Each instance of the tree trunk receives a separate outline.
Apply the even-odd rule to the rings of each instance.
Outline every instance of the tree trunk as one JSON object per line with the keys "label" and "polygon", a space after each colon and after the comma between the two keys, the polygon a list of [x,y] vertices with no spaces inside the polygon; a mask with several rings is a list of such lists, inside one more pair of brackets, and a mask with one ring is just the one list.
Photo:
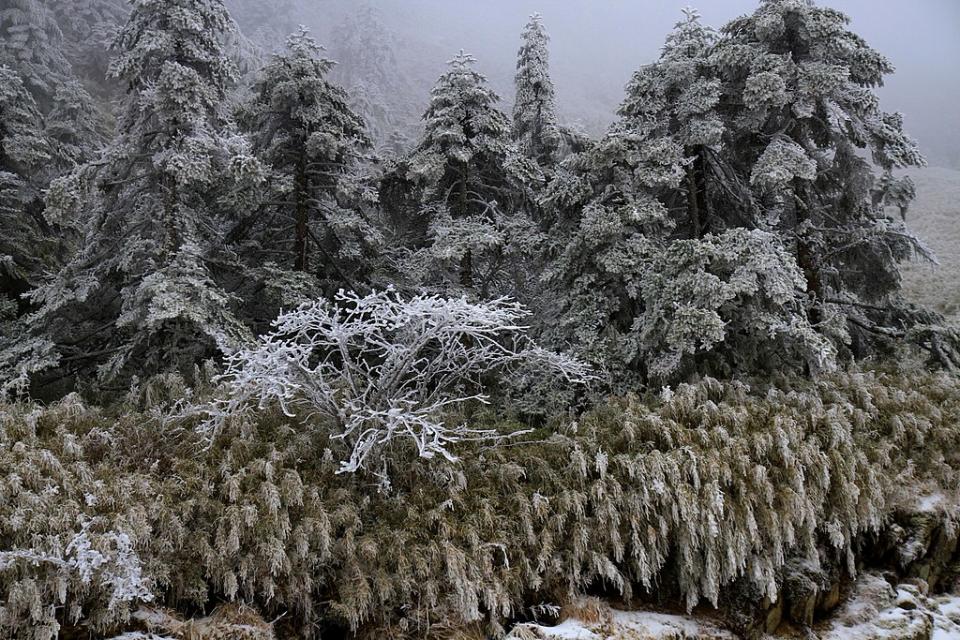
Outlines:
{"label": "tree trunk", "polygon": [[[812,324],[817,324],[822,320],[821,315],[817,302],[823,299],[823,285],[819,262],[814,247],[803,235],[803,233],[797,233],[797,257],[798,263],[806,279],[808,295],[811,301],[809,319]],[[808,199],[804,197],[804,187],[800,180],[794,180],[796,229],[804,228],[810,219],[810,215],[807,206]]]}
{"label": "tree trunk", "polygon": [[[461,285],[466,288],[472,288],[473,284],[473,271],[472,252],[468,248],[461,260],[459,277]],[[466,216],[468,213],[468,189],[469,167],[466,163],[463,163],[461,172],[460,191],[459,197],[460,201],[460,216]]]}
{"label": "tree trunk", "polygon": [[308,212],[308,179],[306,175],[306,170],[303,159],[297,166],[295,181],[295,238],[294,247],[295,259],[294,270],[306,273],[308,269],[308,245],[309,239]]}
{"label": "tree trunk", "polygon": [[709,209],[706,190],[706,163],[702,151],[696,151],[693,162],[687,166],[686,172],[688,207],[688,214],[694,238],[702,238],[709,230]]}
{"label": "tree trunk", "polygon": [[698,239],[702,236],[701,223],[701,215],[699,205],[697,189],[697,181],[693,164],[689,164],[686,168],[688,219],[689,217],[693,237]]}

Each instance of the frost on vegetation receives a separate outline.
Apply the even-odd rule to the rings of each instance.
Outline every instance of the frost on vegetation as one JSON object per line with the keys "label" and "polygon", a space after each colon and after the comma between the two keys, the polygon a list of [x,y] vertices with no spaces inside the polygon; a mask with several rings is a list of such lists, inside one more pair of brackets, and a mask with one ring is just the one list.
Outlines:
{"label": "frost on vegetation", "polygon": [[[276,418],[280,411],[258,411],[259,390],[247,388],[250,430],[244,437],[219,438],[207,448],[188,422],[143,413],[101,414],[71,398],[53,406],[5,405],[0,412],[0,536],[6,547],[93,568],[91,582],[55,563],[17,559],[0,577],[0,638],[53,640],[57,624],[107,634],[148,608],[118,598],[109,610],[114,584],[101,582],[111,571],[125,577],[116,584],[136,584],[136,572],[120,572],[124,546],[99,531],[125,531],[135,541],[144,583],[156,585],[156,599],[184,616],[229,601],[248,603],[265,621],[281,617],[290,637],[315,637],[318,626],[341,626],[368,638],[389,637],[389,629],[434,629],[438,623],[503,625],[536,602],[542,614],[599,583],[627,600],[666,587],[692,609],[743,592],[776,599],[784,564],[794,557],[814,562],[823,554],[855,570],[860,540],[883,529],[908,494],[950,497],[958,482],[960,380],[944,373],[903,375],[845,372],[809,380],[791,377],[778,386],[704,380],[652,396],[615,399],[519,447],[460,442],[458,463],[393,464],[390,493],[378,493],[368,477],[342,474],[336,457],[316,449],[325,435]],[[500,431],[516,429],[516,422],[481,411],[485,417],[473,425]],[[298,391],[285,402],[307,421],[317,412]],[[310,390],[311,377],[288,360],[283,376]],[[65,551],[83,517],[95,518],[86,535]],[[153,626],[153,632],[179,636],[167,627]],[[281,406],[268,388],[264,401]]]}
{"label": "frost on vegetation", "polygon": [[273,323],[273,331],[260,338],[256,345],[229,355],[224,376],[226,397],[205,409],[210,414],[202,428],[215,435],[232,419],[252,417],[254,411],[277,406],[287,415],[303,417],[306,421],[326,420],[335,425],[333,438],[347,443],[351,452],[340,471],[352,473],[370,465],[369,459],[395,439],[412,441],[421,457],[456,459],[450,447],[464,441],[497,441],[505,436],[493,430],[473,428],[452,418],[457,409],[471,402],[488,403],[490,384],[510,384],[511,377],[520,372],[530,375],[532,367],[564,384],[583,384],[591,377],[587,367],[572,358],[543,349],[527,338],[521,322],[528,314],[520,305],[504,299],[483,303],[421,295],[406,300],[391,290],[364,295],[340,291],[333,304],[322,300],[283,314]]}
{"label": "frost on vegetation", "polygon": [[127,534],[114,531],[95,535],[88,524],[64,546],[58,536],[34,538],[32,547],[0,551],[0,581],[8,599],[0,609],[0,629],[17,629],[28,619],[33,635],[15,635],[26,638],[56,638],[61,623],[54,612],[65,607],[72,623],[83,615],[82,603],[89,598],[97,599],[101,608],[96,614],[101,621],[122,620],[127,616],[131,603],[152,601],[151,581],[145,574],[140,558],[133,548],[133,543]]}
{"label": "frost on vegetation", "polygon": [[132,542],[127,534],[112,531],[99,536],[91,535],[87,526],[82,531],[76,534],[62,550],[55,547],[49,552],[17,549],[0,552],[0,573],[11,570],[17,563],[25,563],[32,566],[49,565],[75,577],[86,587],[95,586],[110,592],[108,609],[112,610],[122,603],[137,601],[150,602],[153,596],[143,572],[140,560],[133,548]]}
{"label": "frost on vegetation", "polygon": [[811,181],[816,178],[816,164],[806,153],[802,147],[788,139],[777,138],[767,147],[755,166],[751,178],[751,183],[764,191],[774,192],[787,186],[795,179]]}

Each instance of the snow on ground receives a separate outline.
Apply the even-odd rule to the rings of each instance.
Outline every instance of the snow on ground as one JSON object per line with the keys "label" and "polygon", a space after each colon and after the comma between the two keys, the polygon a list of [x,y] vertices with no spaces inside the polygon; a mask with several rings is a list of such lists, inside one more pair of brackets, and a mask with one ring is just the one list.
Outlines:
{"label": "snow on ground", "polygon": [[883,577],[876,573],[866,573],[860,577],[850,598],[829,620],[819,625],[816,631],[821,640],[960,640],[960,595],[926,597],[918,586],[906,583],[893,588]]}
{"label": "snow on ground", "polygon": [[569,619],[556,626],[550,627],[530,624],[518,626],[508,637],[513,640],[701,640],[734,640],[738,637],[730,632],[719,628],[711,622],[688,616],[636,611],[619,611],[606,608],[599,622],[586,622],[575,619]]}

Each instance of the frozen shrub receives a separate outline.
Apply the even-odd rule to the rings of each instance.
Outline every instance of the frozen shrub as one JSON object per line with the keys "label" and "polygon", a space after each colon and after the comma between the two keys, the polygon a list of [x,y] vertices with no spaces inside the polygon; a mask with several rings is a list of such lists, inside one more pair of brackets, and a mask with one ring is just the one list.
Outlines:
{"label": "frozen shrub", "polygon": [[412,441],[420,457],[455,459],[450,447],[458,442],[498,440],[500,433],[450,421],[453,412],[470,402],[489,403],[489,387],[521,371],[528,377],[532,366],[564,383],[583,383],[590,377],[586,366],[568,357],[540,348],[527,338],[521,322],[527,313],[521,306],[504,299],[483,303],[421,295],[406,300],[390,290],[364,296],[340,291],[333,304],[323,301],[305,304],[275,320],[273,331],[260,338],[254,347],[239,350],[227,358],[225,398],[206,409],[211,414],[203,428],[217,433],[229,418],[251,417],[255,411],[278,405],[287,416],[302,416],[305,422],[335,424],[333,438],[348,443],[350,454],[340,471],[352,473],[368,466],[379,450],[398,438]]}

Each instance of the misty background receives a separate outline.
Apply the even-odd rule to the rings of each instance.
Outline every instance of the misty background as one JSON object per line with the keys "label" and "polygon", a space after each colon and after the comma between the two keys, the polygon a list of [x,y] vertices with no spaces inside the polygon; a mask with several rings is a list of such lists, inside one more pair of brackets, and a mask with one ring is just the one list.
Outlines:
{"label": "misty background", "polygon": [[[290,0],[268,3],[257,0],[231,2],[236,20],[267,49],[280,45],[286,32],[304,23],[327,48],[331,57],[341,62],[339,79],[348,89],[374,66],[380,66],[382,90],[369,100],[386,100],[385,107],[398,113],[398,126],[413,126],[426,106],[432,84],[444,70],[446,61],[462,48],[478,57],[478,69],[488,77],[508,110],[512,99],[514,67],[522,29],[531,13],[541,12],[552,39],[551,61],[559,108],[564,121],[597,136],[613,119],[631,74],[640,66],[655,60],[664,38],[689,4],[699,9],[706,23],[718,29],[731,19],[756,9],[757,0],[705,0],[698,5],[687,0],[484,0],[478,3],[443,0]],[[960,168],[960,20],[959,0],[915,0],[908,2],[865,0],[830,0],[825,3],[850,15],[853,29],[893,62],[898,70],[880,92],[884,110],[905,113],[907,130],[919,140],[931,164]],[[383,32],[356,18],[364,10],[371,13]],[[370,58],[357,66],[357,56]]]}

